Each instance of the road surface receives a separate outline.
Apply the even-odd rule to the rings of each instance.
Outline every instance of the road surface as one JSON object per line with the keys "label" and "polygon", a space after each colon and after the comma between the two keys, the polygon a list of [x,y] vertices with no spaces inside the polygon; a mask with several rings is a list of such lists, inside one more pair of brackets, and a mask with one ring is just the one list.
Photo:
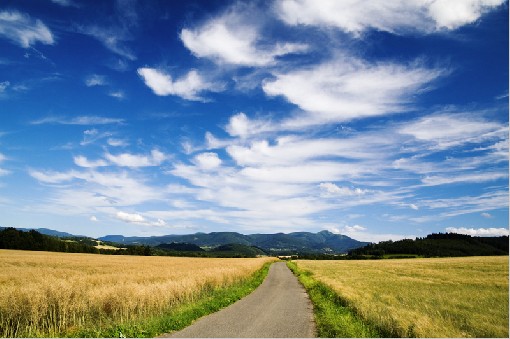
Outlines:
{"label": "road surface", "polygon": [[315,325],[313,319],[313,309],[306,292],[284,262],[277,262],[271,266],[268,275],[262,284],[251,294],[222,310],[199,319],[190,326],[180,331],[165,335],[161,337],[177,337],[198,338],[211,337],[215,338],[258,337],[262,338],[277,337],[315,337]]}

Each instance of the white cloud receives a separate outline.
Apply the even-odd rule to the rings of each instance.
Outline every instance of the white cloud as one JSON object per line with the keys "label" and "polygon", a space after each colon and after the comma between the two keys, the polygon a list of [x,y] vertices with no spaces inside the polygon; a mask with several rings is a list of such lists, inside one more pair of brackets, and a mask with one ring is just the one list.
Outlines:
{"label": "white cloud", "polygon": [[455,29],[464,25],[472,23],[479,19],[483,14],[504,3],[506,0],[436,0],[431,3],[428,8],[428,15],[435,21],[436,29]]}
{"label": "white cloud", "polygon": [[106,166],[108,165],[107,162],[101,159],[95,161],[91,161],[86,158],[87,157],[81,156],[75,156],[74,159],[74,163],[78,166],[86,168],[92,168]]}
{"label": "white cloud", "polygon": [[116,218],[124,222],[131,223],[139,225],[148,226],[163,227],[167,226],[167,224],[164,220],[159,218],[153,221],[148,220],[143,216],[141,214],[135,213],[129,213],[121,211],[118,211],[115,215]]}
{"label": "white cloud", "polygon": [[85,79],[85,83],[87,87],[99,86],[103,86],[107,84],[106,77],[102,75],[93,74],[91,75]]}
{"label": "white cloud", "polygon": [[113,147],[122,147],[127,146],[129,145],[128,141],[122,139],[108,138],[107,141],[108,145],[112,146]]}
{"label": "white cloud", "polygon": [[80,7],[72,0],[50,0],[54,3],[65,7]]}
{"label": "white cloud", "polygon": [[412,33],[431,33],[442,30],[452,30],[476,21],[486,12],[502,4],[505,0],[425,0],[379,1],[349,0],[345,1],[327,0],[322,0],[319,6],[315,0],[281,0],[276,3],[275,9],[280,18],[289,25],[308,25],[330,27],[334,27],[359,36],[364,31],[372,29],[399,34]]}
{"label": "white cloud", "polygon": [[474,236],[502,236],[509,235],[509,231],[508,228],[482,228],[474,229],[476,228],[456,227],[447,227],[449,228],[445,228],[446,232],[454,233],[463,234]]}
{"label": "white cloud", "polygon": [[288,129],[300,129],[315,125],[347,121],[362,118],[401,112],[409,108],[411,97],[422,90],[432,81],[438,78],[444,72],[437,69],[429,69],[419,65],[403,65],[387,63],[373,64],[351,57],[338,58],[334,61],[283,73],[275,73],[275,79],[265,81],[263,85],[264,92],[270,96],[283,96],[290,102],[300,107],[305,113],[295,116],[281,123]]}
{"label": "white cloud", "polygon": [[0,82],[0,94],[1,94],[10,86],[10,82],[8,81],[2,81],[4,82]]}
{"label": "white cloud", "polygon": [[[46,211],[53,211],[60,214],[68,214],[72,211],[76,211],[76,213],[85,213],[89,215],[114,206],[131,206],[153,201],[162,200],[166,194],[158,187],[151,187],[145,183],[146,179],[134,176],[124,171],[110,172],[99,172],[93,168],[82,171],[74,171],[62,172],[30,170],[29,173],[32,177],[42,183],[53,186],[53,192],[48,199],[47,203],[40,208]],[[72,185],[61,185],[65,183],[72,183]]]}
{"label": "white cloud", "polygon": [[38,42],[45,44],[51,45],[55,43],[52,33],[46,25],[41,21],[37,19],[35,20],[28,15],[17,11],[0,11],[0,35],[8,39],[24,48],[28,48]]}
{"label": "white cloud", "polygon": [[186,75],[179,78],[174,81],[171,76],[160,70],[152,68],[139,68],[138,73],[143,79],[146,85],[153,90],[155,94],[160,96],[175,95],[187,100],[200,101],[205,100],[199,95],[205,91],[211,91],[215,92],[220,91],[224,88],[220,85],[206,82],[202,76],[195,70],[189,71]]}
{"label": "white cloud", "polygon": [[216,153],[211,152],[207,152],[205,153],[201,153],[194,157],[194,161],[197,166],[202,169],[206,170],[210,170],[218,168],[221,164],[222,162],[221,160]]}
{"label": "white cloud", "polygon": [[494,121],[488,121],[475,112],[473,113],[459,113],[448,112],[425,116],[404,126],[400,129],[399,133],[410,135],[420,141],[431,143],[434,147],[443,149],[468,143],[478,143],[482,141],[501,138],[508,134],[508,127]]}
{"label": "white cloud", "polygon": [[258,134],[273,129],[270,123],[271,122],[259,120],[251,120],[247,117],[245,113],[240,112],[230,117],[229,122],[225,127],[225,130],[232,136],[243,138],[245,138],[251,135]]}
{"label": "white cloud", "polygon": [[356,188],[340,187],[333,183],[328,182],[326,183],[320,183],[319,185],[320,189],[324,192],[325,197],[336,196],[358,196],[363,195],[367,193],[367,190]]}
{"label": "white cloud", "polygon": [[88,219],[93,222],[98,222],[98,218],[97,217],[93,215],[94,216],[92,216]]}
{"label": "white cloud", "polygon": [[483,218],[487,218],[489,219],[494,217],[489,213],[483,212],[485,213],[481,213],[481,216],[485,217]]}
{"label": "white cloud", "polygon": [[163,162],[169,158],[162,152],[156,149],[151,151],[150,155],[142,155],[127,153],[123,153],[115,155],[108,153],[105,154],[105,158],[112,163],[118,166],[132,167],[136,167],[159,166]]}
{"label": "white cloud", "polygon": [[428,176],[422,179],[422,183],[427,186],[431,186],[444,185],[458,183],[480,183],[502,179],[508,178],[508,173],[506,172],[469,173],[459,174],[454,174],[447,176]]}
{"label": "white cloud", "polygon": [[119,90],[115,91],[110,91],[108,95],[110,96],[118,99],[121,100],[125,98],[125,93],[123,91]]}
{"label": "white cloud", "polygon": [[109,19],[107,24],[98,24],[78,27],[79,31],[96,39],[103,44],[103,46],[112,52],[128,60],[133,61],[137,59],[135,53],[125,44],[134,39],[134,32],[138,25],[138,15],[136,11],[136,0],[118,0],[114,2],[114,12],[108,14]]}
{"label": "white cloud", "polygon": [[489,210],[506,209],[508,208],[508,201],[509,197],[508,190],[499,190],[495,189],[488,193],[484,193],[477,196],[464,196],[451,198],[437,199],[426,199],[420,200],[420,206],[428,208],[432,210],[443,210],[443,212],[438,213],[437,211],[433,214],[424,217],[412,218],[411,219],[417,222],[426,222],[432,220],[438,220],[445,219],[460,215],[485,212]]}
{"label": "white cloud", "polygon": [[208,58],[220,63],[249,66],[262,66],[272,64],[278,56],[294,53],[301,53],[307,50],[308,46],[297,43],[278,43],[269,45],[261,43],[262,38],[257,23],[253,22],[253,12],[255,8],[243,6],[238,4],[225,13],[221,16],[211,19],[198,28],[192,29],[182,29],[180,36],[184,44],[195,56]]}
{"label": "white cloud", "polygon": [[414,210],[419,210],[419,207],[417,205],[413,204],[409,204],[409,207]]}
{"label": "white cloud", "polygon": [[[0,176],[4,176],[10,174],[11,172],[7,170],[0,168]],[[7,159],[1,152],[0,155],[0,163],[1,163]]]}
{"label": "white cloud", "polygon": [[405,239],[411,239],[416,237],[412,235],[394,234],[387,234],[373,233],[369,231],[369,229],[363,226],[359,225],[349,226],[347,225],[342,227],[334,226],[327,227],[329,231],[336,234],[340,234],[348,236],[359,241],[364,241],[377,243],[378,242],[391,240],[395,241]]}
{"label": "white cloud", "polygon": [[142,215],[135,213],[128,213],[120,211],[116,213],[116,218],[122,221],[130,223],[145,223],[145,219]]}
{"label": "white cloud", "polygon": [[49,117],[42,118],[38,120],[33,121],[30,123],[34,125],[47,124],[52,124],[75,125],[97,125],[114,124],[118,124],[124,122],[124,119],[117,118],[113,118],[94,116],[80,116],[72,118],[51,116]]}
{"label": "white cloud", "polygon": [[112,134],[108,132],[101,132],[97,129],[93,129],[85,130],[83,133],[83,139],[80,143],[81,146],[84,146],[92,144],[97,141],[110,136]]}
{"label": "white cloud", "polygon": [[34,178],[39,181],[44,183],[55,184],[64,182],[72,180],[77,177],[78,173],[74,171],[66,172],[52,172],[54,171],[45,172],[34,170],[29,170],[29,174]]}

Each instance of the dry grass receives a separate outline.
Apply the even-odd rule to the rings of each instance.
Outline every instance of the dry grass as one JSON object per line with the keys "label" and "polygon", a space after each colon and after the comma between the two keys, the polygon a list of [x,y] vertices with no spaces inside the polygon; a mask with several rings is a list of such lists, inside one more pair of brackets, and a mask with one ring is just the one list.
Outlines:
{"label": "dry grass", "polygon": [[97,326],[130,320],[162,313],[177,305],[193,301],[206,291],[219,287],[223,287],[247,278],[266,262],[274,260],[270,258],[238,259],[152,257],[124,256],[108,256],[102,255],[0,250],[0,337],[57,336],[91,324]]}
{"label": "dry grass", "polygon": [[298,260],[298,267],[313,272],[314,277],[330,286],[353,307],[358,315],[381,328],[384,332],[394,336],[441,337],[508,337],[509,333],[509,257],[470,257],[462,258],[410,259],[366,261],[316,261]]}

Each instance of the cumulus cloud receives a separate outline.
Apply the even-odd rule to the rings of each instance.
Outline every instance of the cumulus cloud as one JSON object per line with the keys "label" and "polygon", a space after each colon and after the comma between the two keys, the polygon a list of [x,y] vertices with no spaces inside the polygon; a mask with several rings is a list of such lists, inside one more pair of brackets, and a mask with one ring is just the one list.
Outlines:
{"label": "cumulus cloud", "polygon": [[221,164],[222,162],[221,160],[216,153],[211,152],[207,152],[205,153],[201,153],[194,157],[194,161],[196,165],[202,169],[206,170],[210,170],[218,168]]}
{"label": "cumulus cloud", "polygon": [[454,233],[463,234],[474,236],[502,236],[509,235],[509,231],[508,228],[482,228],[474,229],[476,228],[456,227],[447,227],[449,228],[445,228],[446,232]]}
{"label": "cumulus cloud", "polygon": [[120,211],[116,213],[116,218],[122,221],[130,223],[143,223],[145,222],[145,218],[141,215],[136,213],[128,213]]}
{"label": "cumulus cloud", "polygon": [[247,66],[262,66],[272,64],[278,56],[294,53],[300,53],[306,51],[309,47],[303,44],[287,42],[261,46],[262,35],[260,33],[256,23],[252,22],[254,8],[244,8],[244,6],[239,5],[233,7],[221,16],[211,19],[199,27],[192,29],[185,28],[181,32],[180,37],[184,44],[195,56],[200,57],[208,58],[220,63]]}
{"label": "cumulus cloud", "polygon": [[372,29],[399,34],[413,33],[417,32],[425,34],[443,30],[452,30],[476,21],[485,13],[502,4],[505,0],[420,0],[386,1],[387,2],[356,0],[344,1],[328,0],[322,1],[320,6],[313,0],[281,0],[276,2],[275,10],[278,16],[289,25],[306,25],[330,27],[334,27],[353,34],[358,35],[364,31]]}
{"label": "cumulus cloud", "polygon": [[185,75],[175,80],[173,80],[171,76],[160,70],[152,68],[139,68],[138,73],[142,78],[147,86],[152,89],[155,94],[160,96],[175,95],[187,100],[197,101],[201,101],[205,100],[200,95],[202,92],[209,91],[217,92],[222,90],[222,86],[217,84],[208,82],[195,70],[191,70]]}
{"label": "cumulus cloud", "polygon": [[270,96],[282,96],[306,112],[282,122],[284,126],[290,129],[300,129],[315,125],[339,122],[400,112],[409,109],[410,97],[416,93],[424,90],[425,86],[442,75],[444,71],[437,69],[431,69],[418,65],[404,65],[388,63],[371,64],[359,59],[351,57],[344,57],[328,62],[283,73],[276,73],[274,79],[265,81],[263,85],[264,92]]}
{"label": "cumulus cloud", "polygon": [[5,10],[0,12],[0,35],[8,39],[24,48],[28,48],[39,42],[44,44],[51,45],[55,43],[53,35],[47,26],[39,19],[33,19],[27,14],[21,13],[17,11],[11,11]]}
{"label": "cumulus cloud", "polygon": [[162,227],[167,225],[167,223],[162,219],[157,219],[152,221],[148,220],[143,216],[141,214],[135,213],[130,213],[119,211],[118,211],[115,216],[118,220],[120,220],[124,222],[136,224],[146,226],[151,226]]}
{"label": "cumulus cloud", "polygon": [[98,222],[99,221],[97,217],[93,215],[94,216],[92,216],[88,219],[93,222]]}

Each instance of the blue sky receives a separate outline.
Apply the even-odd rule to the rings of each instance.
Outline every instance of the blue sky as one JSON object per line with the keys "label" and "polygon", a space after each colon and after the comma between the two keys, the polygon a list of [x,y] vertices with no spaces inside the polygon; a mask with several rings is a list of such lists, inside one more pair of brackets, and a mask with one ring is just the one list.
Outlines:
{"label": "blue sky", "polygon": [[508,2],[496,0],[335,1],[331,0],[233,1],[159,1],[7,0],[0,3],[0,226],[43,227],[91,236],[111,234],[154,235],[220,231],[263,233],[328,230],[366,241],[394,240],[445,231],[479,235],[508,235]]}

